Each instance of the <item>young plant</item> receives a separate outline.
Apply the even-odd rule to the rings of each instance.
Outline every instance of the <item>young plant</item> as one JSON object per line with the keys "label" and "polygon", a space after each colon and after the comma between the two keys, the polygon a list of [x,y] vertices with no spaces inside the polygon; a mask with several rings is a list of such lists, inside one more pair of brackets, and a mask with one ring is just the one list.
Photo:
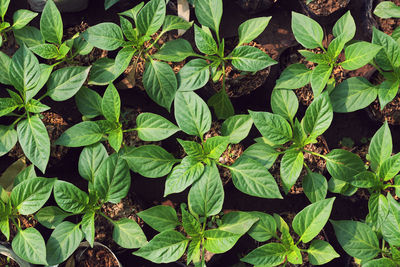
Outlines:
{"label": "young plant", "polygon": [[[219,215],[222,207],[223,198],[217,201],[205,198],[196,198],[191,201],[189,196],[189,213],[186,209],[186,204],[181,204],[181,221],[179,221],[176,210],[169,206],[156,206],[141,212],[138,214],[146,223],[159,232],[151,241],[132,254],[142,257],[155,263],[167,263],[177,261],[186,251],[186,264],[189,265],[192,261],[195,266],[205,266],[205,255],[206,251],[217,254],[226,252],[234,246],[241,236],[245,234],[254,223],[258,221],[258,218],[247,212],[233,211],[222,216],[221,219]],[[175,230],[178,226],[179,231]]]}
{"label": "young plant", "polygon": [[[69,182],[63,181],[56,181],[54,187],[54,197],[58,206],[47,206],[37,213],[36,218],[41,224],[50,229],[54,229],[47,243],[45,251],[47,250],[47,263],[50,265],[58,264],[66,260],[78,247],[81,241],[85,238],[93,248],[95,233],[95,220],[97,216],[101,216],[107,219],[113,226],[113,240],[122,247],[127,248],[137,248],[143,246],[147,241],[145,236],[139,225],[133,220],[126,218],[116,221],[113,220],[104,214],[101,210],[102,205],[108,202],[118,204],[127,194],[129,190],[131,181],[130,173],[125,161],[121,158],[121,154],[115,153],[109,156],[101,143],[83,148],[79,160],[79,172],[82,177],[88,181],[88,193],[81,190]],[[64,219],[71,216],[81,218],[78,223],[73,223]]]}
{"label": "young plant", "polygon": [[313,173],[304,162],[304,153],[308,153],[325,159],[325,156],[319,154],[305,149],[306,145],[317,142],[316,138],[324,133],[329,127],[333,118],[333,112],[327,91],[317,96],[307,109],[304,118],[299,122],[295,117],[299,104],[296,96],[294,92],[290,90],[274,89],[271,98],[271,107],[274,113],[249,111],[256,127],[262,136],[257,143],[252,145],[243,153],[243,157],[251,158],[259,162],[265,169],[269,169],[274,163],[279,155],[283,154],[280,165],[280,175],[282,182],[284,192],[287,194],[298,178],[304,166],[306,167],[308,173],[303,180],[303,184],[304,192],[311,202],[314,202],[325,198],[327,191],[327,182],[325,177],[318,173]]}
{"label": "young plant", "polygon": [[17,10],[13,15],[13,23],[12,25],[8,22],[5,21],[5,16],[7,12],[10,2],[10,0],[1,0],[0,3],[0,15],[1,19],[0,28],[0,46],[2,46],[3,42],[8,40],[7,39],[6,33],[12,30],[13,31],[18,30],[24,28],[32,20],[39,14],[29,10],[23,9]]}
{"label": "young plant", "polygon": [[[166,15],[166,7],[165,0],[151,0],[145,6],[143,2],[133,8],[120,14],[120,26],[108,22],[99,24],[89,28],[84,34],[84,38],[92,45],[101,49],[110,51],[122,48],[118,53],[115,59],[103,58],[95,62],[90,77],[89,84],[107,84],[115,79],[125,71],[134,56],[136,56],[133,68],[133,73],[136,74],[136,66],[139,58],[146,59],[146,64],[143,76],[143,84],[148,95],[158,104],[169,110],[173,101],[177,87],[177,82],[176,77],[172,69],[167,63],[154,60],[149,51],[153,46],[157,47],[158,40],[166,33],[172,30],[181,29],[186,30],[190,28],[192,24],[179,17],[170,15]],[[174,56],[175,61],[180,62],[192,54],[192,50],[188,41],[181,39],[176,39],[164,51]],[[154,41],[151,37],[162,28]],[[134,21],[136,28],[135,29],[129,19]]]}
{"label": "young plant", "polygon": [[394,267],[400,265],[400,251],[398,247],[400,247],[400,227],[400,205],[389,193],[386,198],[384,197],[378,201],[382,202],[383,201],[387,203],[385,212],[380,211],[376,211],[379,220],[383,222],[380,230],[378,231],[373,229],[367,222],[349,221],[345,220],[339,221],[331,221],[334,228],[337,239],[344,250],[351,256],[357,258],[362,267],[383,266]]}
{"label": "young plant", "polygon": [[[229,118],[222,125],[222,136],[216,136],[204,140],[204,134],[211,129],[211,113],[206,103],[194,92],[178,92],[175,98],[175,120],[182,131],[189,135],[198,137],[200,142],[193,141],[177,140],[188,155],[182,159],[177,159],[161,147],[154,145],[146,145],[138,147],[128,147],[128,151],[124,155],[131,170],[148,178],[156,178],[168,175],[166,181],[164,195],[181,192],[193,184],[189,192],[189,196],[212,190],[215,198],[223,199],[224,195],[223,187],[216,165],[222,166],[230,170],[233,182],[237,189],[247,194],[265,198],[281,198],[276,182],[264,167],[254,159],[248,158],[239,158],[233,165],[229,166],[219,163],[219,158],[229,144],[237,144],[246,137],[252,126],[252,121],[250,115],[237,115]],[[207,167],[212,168],[212,172],[206,172]],[[179,164],[173,168],[176,163]]]}
{"label": "young plant", "polygon": [[[310,83],[315,98],[318,97],[326,87],[330,94],[335,87],[335,79],[333,75],[334,68],[339,67],[348,70],[355,70],[369,63],[381,48],[377,45],[362,41],[348,44],[354,37],[356,29],[355,22],[349,11],[335,23],[333,30],[333,34],[335,38],[330,43],[326,49],[322,43],[324,36],[322,27],[314,20],[304,15],[292,11],[292,30],[297,41],[303,46],[308,49],[314,49],[318,48],[322,49],[323,53],[317,53],[307,50],[299,50],[299,53],[304,56],[306,60],[318,64],[313,70],[308,69],[304,64],[293,64],[287,67],[276,82],[276,88],[283,89],[298,89]],[[338,58],[344,48],[345,60],[338,63]]]}
{"label": "young plant", "polygon": [[93,47],[86,42],[79,33],[78,33],[69,40],[62,41],[63,35],[63,24],[61,15],[53,0],[47,0],[43,10],[40,21],[40,30],[34,27],[27,26],[19,30],[15,31],[15,37],[19,44],[24,44],[37,55],[45,59],[52,59],[56,60],[58,64],[65,61],[69,63],[72,63],[75,56],[79,55],[86,55],[92,51]]}
{"label": "young plant", "polygon": [[[6,89],[10,97],[6,98],[0,98],[0,117],[6,116],[15,118],[11,125],[0,125],[0,157],[10,151],[18,140],[26,157],[37,167],[44,173],[50,156],[50,140],[45,126],[40,118],[40,113],[51,109],[40,101],[48,95],[53,101],[63,101],[69,99],[78,91],[85,81],[89,72],[90,67],[81,67],[79,66],[62,68],[52,73],[53,66],[43,64],[39,64],[38,60],[26,46],[22,45],[10,59],[5,53],[0,52],[0,83],[13,86],[14,90]],[[33,99],[46,84],[47,92],[38,99]]]}
{"label": "young plant", "polygon": [[[259,217],[259,221],[255,223],[248,232],[250,236],[259,242],[265,242],[275,238],[274,242],[270,242],[259,247],[252,251],[240,260],[256,266],[275,266],[288,263],[303,265],[302,252],[308,254],[309,263],[313,265],[323,265],[340,256],[328,242],[318,239],[314,239],[322,230],[329,218],[335,198],[330,198],[315,202],[306,207],[295,216],[292,225],[293,230],[298,236],[298,240],[295,244],[293,237],[291,236],[289,227],[285,221],[277,214],[271,215],[259,212],[250,212],[255,216]],[[303,249],[298,245],[310,243],[308,249]]]}
{"label": "young plant", "polygon": [[10,237],[10,224],[16,228],[17,232],[11,243],[13,251],[21,258],[26,261],[34,264],[47,265],[46,254],[46,248],[44,239],[39,231],[32,227],[22,230],[19,216],[23,215],[27,216],[36,213],[46,203],[50,196],[56,181],[56,178],[47,178],[37,177],[34,170],[34,166],[31,165],[20,172],[15,178],[12,187],[11,193],[8,193],[4,188],[0,187],[1,198],[0,199],[0,231],[9,241]]}

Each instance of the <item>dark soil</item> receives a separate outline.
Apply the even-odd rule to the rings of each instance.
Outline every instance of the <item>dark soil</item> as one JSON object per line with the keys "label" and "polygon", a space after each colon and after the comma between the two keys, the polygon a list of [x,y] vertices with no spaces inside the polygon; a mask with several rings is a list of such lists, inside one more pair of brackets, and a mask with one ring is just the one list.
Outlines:
{"label": "dark soil", "polygon": [[[390,35],[391,35],[394,30],[399,26],[400,26],[400,18],[393,18],[385,19],[374,16],[375,19],[379,26],[380,30]],[[390,1],[394,3],[398,6],[400,6],[400,0],[392,0]],[[381,0],[377,0],[379,1],[375,1],[376,3],[375,7]]]}
{"label": "dark soil", "polygon": [[5,267],[19,267],[19,264],[18,264],[13,260],[12,259],[2,255],[0,255],[0,266]]}
{"label": "dark soil", "polygon": [[[308,9],[313,13],[316,15],[321,16],[327,16],[333,13],[338,10],[346,7],[350,1],[351,0],[313,0],[312,2],[307,5]],[[300,0],[305,4],[306,4],[307,0]]]}
{"label": "dark soil", "polygon": [[77,267],[91,267],[95,266],[110,267],[118,267],[120,266],[117,259],[111,254],[109,250],[101,246],[95,246],[92,248],[88,247],[83,248],[79,248],[66,262],[60,265],[62,267],[74,266]]}

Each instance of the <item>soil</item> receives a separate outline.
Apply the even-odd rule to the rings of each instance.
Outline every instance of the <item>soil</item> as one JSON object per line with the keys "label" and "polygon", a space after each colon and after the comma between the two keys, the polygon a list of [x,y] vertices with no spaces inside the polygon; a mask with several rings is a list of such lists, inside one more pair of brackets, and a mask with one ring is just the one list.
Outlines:
{"label": "soil", "polygon": [[349,4],[350,0],[314,0],[310,3],[308,5],[306,4],[307,0],[301,0],[307,7],[311,12],[318,16],[327,16],[335,12],[340,9],[344,8]]}
{"label": "soil", "polygon": [[[386,19],[380,18],[374,15],[374,17],[379,26],[380,30],[381,30],[387,34],[391,35],[394,30],[399,26],[400,26],[400,18],[392,18]],[[400,0],[389,0],[394,3],[398,6],[400,6]],[[381,0],[377,0],[379,1],[375,1],[376,3],[375,7]]]}
{"label": "soil", "polygon": [[12,31],[10,31],[5,33],[5,38],[6,38],[3,42],[1,46],[0,51],[4,52],[6,54],[11,57],[16,51],[19,47],[19,45],[17,44],[13,34]]}
{"label": "soil", "polygon": [[94,246],[93,248],[87,247],[89,248],[80,248],[64,263],[59,266],[64,267],[91,267],[95,266],[110,267],[118,267],[120,266],[117,260],[110,251],[105,248],[101,246]]}
{"label": "soil", "polygon": [[19,267],[19,264],[18,264],[13,260],[12,259],[2,255],[0,255],[0,266],[5,267]]}

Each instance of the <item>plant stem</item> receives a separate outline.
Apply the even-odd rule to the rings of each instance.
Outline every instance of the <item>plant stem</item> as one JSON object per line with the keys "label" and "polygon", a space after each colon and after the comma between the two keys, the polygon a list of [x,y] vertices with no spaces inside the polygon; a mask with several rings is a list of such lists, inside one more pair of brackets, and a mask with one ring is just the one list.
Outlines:
{"label": "plant stem", "polygon": [[164,34],[165,32],[162,31],[157,37],[154,41],[154,42],[151,43],[149,47],[146,48],[145,52],[149,51],[159,40]]}
{"label": "plant stem", "polygon": [[322,158],[326,160],[329,160],[327,157],[318,153],[304,149],[303,150],[304,152],[317,156]]}
{"label": "plant stem", "polygon": [[101,215],[102,216],[106,219],[113,224],[114,224],[114,221],[110,218],[104,214],[102,213],[104,212],[98,211],[100,212],[96,212],[96,213]]}
{"label": "plant stem", "polygon": [[124,133],[127,132],[137,131],[137,128],[133,128],[129,129],[123,130]]}

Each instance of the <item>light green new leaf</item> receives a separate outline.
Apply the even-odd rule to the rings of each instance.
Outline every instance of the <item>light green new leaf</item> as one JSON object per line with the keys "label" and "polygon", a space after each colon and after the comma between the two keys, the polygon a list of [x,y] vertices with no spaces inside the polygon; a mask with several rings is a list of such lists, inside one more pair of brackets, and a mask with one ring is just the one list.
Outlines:
{"label": "light green new leaf", "polygon": [[105,92],[103,96],[101,107],[102,107],[102,112],[105,118],[110,121],[115,122],[119,122],[120,112],[121,102],[120,97],[117,90],[114,85],[110,83]]}
{"label": "light green new leaf", "polygon": [[34,264],[40,264],[47,265],[46,256],[46,249],[45,242],[42,236],[39,231],[32,227],[23,230],[19,230],[15,237],[13,238],[12,243],[12,248],[15,253],[21,258],[26,261],[30,262]]}
{"label": "light green new leaf", "polygon": [[140,10],[137,16],[136,24],[138,28],[140,33],[146,36],[150,36],[160,29],[164,22],[166,10],[166,4],[164,0],[151,0]]}
{"label": "light green new leaf", "polygon": [[11,59],[8,55],[3,52],[0,51],[0,83],[8,85],[12,85],[12,84],[9,77],[9,71],[11,63]]}
{"label": "light green new leaf", "polygon": [[159,115],[151,113],[140,113],[136,120],[136,129],[138,133],[139,138],[144,141],[158,141],[163,140],[169,137],[179,131],[179,128],[169,121],[163,117]]}
{"label": "light green new leaf", "polygon": [[182,219],[182,225],[185,231],[190,237],[195,238],[199,238],[202,230],[201,225],[198,219],[197,219],[190,213],[186,210],[187,205],[182,203],[180,206],[181,207]]}
{"label": "light green new leaf", "polygon": [[40,31],[40,30],[34,27],[28,26],[26,26],[21,29],[17,30],[13,30],[14,35],[16,40],[19,45],[23,45],[24,44],[29,47],[45,43],[45,40]]}
{"label": "light green new leaf", "polygon": [[241,261],[258,266],[275,266],[280,264],[284,262],[286,254],[288,253],[287,248],[283,244],[277,243],[269,243],[255,249],[243,258],[242,257]]}
{"label": "light green new leaf", "polygon": [[259,17],[247,20],[240,25],[238,29],[239,39],[238,47],[244,43],[248,43],[255,39],[256,38],[264,31],[272,17],[268,16],[270,17]]}
{"label": "light green new leaf", "polygon": [[40,21],[40,30],[42,34],[46,41],[56,44],[60,44],[63,36],[63,24],[60,12],[58,10],[53,0],[47,1],[42,13]]}
{"label": "light green new leaf", "polygon": [[219,229],[212,229],[204,231],[204,235],[205,239],[204,246],[206,250],[216,254],[221,253],[223,253],[231,249],[236,243],[241,236],[241,234],[237,234],[229,232],[224,231]]}
{"label": "light green new leaf", "polygon": [[231,56],[231,62],[234,67],[242,71],[255,72],[266,68],[277,63],[275,60],[271,59],[269,55],[259,49],[255,47],[249,46],[239,46],[232,51]]}
{"label": "light green new leaf", "polygon": [[20,9],[13,13],[13,20],[12,29],[17,29],[17,30],[22,28],[25,26],[39,14],[25,9]]}
{"label": "light green new leaf", "polygon": [[368,151],[371,163],[371,168],[376,171],[383,163],[386,160],[391,156],[392,152],[392,138],[390,129],[386,120],[385,122],[381,127],[374,135],[371,140],[371,142]]}
{"label": "light green new leaf", "polygon": [[147,244],[147,239],[141,228],[134,220],[126,218],[121,219],[121,220],[114,222],[113,227],[114,225],[113,234],[113,240],[120,246],[124,248],[128,248],[130,249],[135,248],[139,248]]}
{"label": "light green new leaf", "polygon": [[177,216],[175,209],[169,206],[162,205],[158,205],[137,213],[138,216],[151,227],[157,231],[161,232],[175,229],[180,223]]}
{"label": "light green new leaf", "polygon": [[292,30],[297,41],[306,48],[313,49],[318,47],[322,47],[323,31],[321,27],[317,22],[310,18],[306,16],[296,12],[292,12]]}
{"label": "light green new leaf", "polygon": [[123,45],[124,41],[123,33],[121,29],[118,25],[108,22],[104,22],[106,23],[101,23],[94,26],[88,28],[88,30],[84,33],[84,37],[87,42],[92,45],[101,49],[110,51],[115,50]]}
{"label": "light green new leaf", "polygon": [[271,96],[271,108],[274,113],[280,115],[286,119],[290,121],[292,121],[296,114],[298,109],[299,103],[296,95],[293,91],[289,90],[277,89],[275,88],[272,93]]}
{"label": "light green new leaf", "polygon": [[91,121],[87,121],[76,124],[68,129],[56,140],[56,144],[65,146],[70,147],[78,147],[90,145],[96,143],[102,139],[103,135],[102,131],[100,128],[95,122]]}
{"label": "light green new leaf", "polygon": [[202,145],[194,141],[187,141],[177,138],[177,140],[179,143],[183,148],[187,155],[191,157],[196,159],[200,159],[204,158],[204,151]]}
{"label": "light green new leaf", "polygon": [[37,100],[31,98],[25,107],[26,109],[26,111],[33,113],[39,113],[44,112],[50,109],[50,107],[46,105],[43,104]]}
{"label": "light green new leaf", "polygon": [[81,229],[85,236],[86,241],[87,240],[91,247],[93,247],[94,243],[95,233],[95,212],[93,211],[89,211],[82,216],[82,220]]}
{"label": "light green new leaf", "polygon": [[352,44],[345,48],[345,56],[346,60],[341,63],[342,67],[347,70],[355,70],[362,67],[370,62],[375,56],[382,48],[379,46],[371,43],[365,42],[359,42]]}
{"label": "light green new leaf", "polygon": [[393,80],[395,81],[389,80],[384,80],[378,87],[378,97],[381,110],[390,102],[394,99],[397,94],[399,90],[400,80]]}
{"label": "light green new leaf", "polygon": [[196,17],[201,24],[213,30],[218,34],[219,32],[219,27],[222,16],[223,10],[223,5],[222,0],[197,0],[195,4],[196,4],[195,13],[196,13]]}
{"label": "light green new leaf", "polygon": [[7,11],[11,0],[0,0],[0,15],[2,19],[3,21],[4,19],[4,17]]}
{"label": "light green new leaf", "polygon": [[283,187],[283,189],[286,194],[290,191],[291,187],[295,184],[303,168],[304,158],[303,152],[301,151],[294,150],[290,150],[286,152],[282,158],[280,166],[280,175]]}
{"label": "light green new leaf", "polygon": [[257,143],[255,144],[254,144],[249,147],[243,152],[242,157],[247,157],[255,160],[262,164],[266,169],[270,169],[277,158],[277,157],[281,154],[277,151],[271,146],[264,143]]}
{"label": "light green new leaf", "polygon": [[332,30],[334,36],[337,37],[341,35],[345,37],[343,41],[346,42],[350,41],[355,36],[356,28],[355,22],[352,16],[351,15],[350,11],[348,11],[336,22]]}
{"label": "light green new leaf", "polygon": [[222,153],[226,150],[227,146],[229,143],[229,138],[224,136],[214,136],[216,137],[211,137],[207,139],[203,145],[205,154],[208,158],[215,159],[219,159]]}
{"label": "light green new leaf", "polygon": [[385,181],[387,181],[391,179],[399,173],[400,169],[400,153],[386,159],[381,165],[379,169],[379,177],[383,179]]}
{"label": "light green new leaf", "polygon": [[369,216],[373,226],[376,231],[379,231],[381,227],[385,222],[386,224],[386,218],[388,214],[389,210],[389,204],[387,200],[384,196],[384,195],[377,193],[373,193],[370,197],[368,202]]}
{"label": "light green new leaf", "polygon": [[310,262],[313,265],[322,265],[331,261],[332,259],[340,257],[340,256],[328,242],[321,240],[315,239],[317,240],[313,240],[308,250],[307,250]]}
{"label": "light green new leaf", "polygon": [[328,188],[328,184],[326,179],[322,174],[318,173],[311,172],[306,175],[303,179],[302,185],[305,193],[310,202],[314,203],[321,200],[325,199],[327,192]]}
{"label": "light green new leaf", "polygon": [[89,202],[89,198],[87,194],[74,185],[68,182],[57,180],[54,186],[54,196],[55,200],[59,207],[65,211],[78,214],[84,210]]}
{"label": "light green new leaf", "polygon": [[195,24],[194,27],[194,34],[196,46],[200,52],[201,52],[208,55],[213,55],[218,53],[218,47],[216,42],[212,36],[209,31],[205,30],[209,28],[203,29],[201,28]]}
{"label": "light green new leaf", "polygon": [[318,97],[322,92],[326,85],[331,75],[333,67],[325,64],[319,64],[318,66],[313,69],[311,76],[311,86],[313,91],[314,97]]}
{"label": "light green new leaf", "polygon": [[373,27],[373,32],[372,43],[384,48],[376,55],[375,60],[380,67],[384,70],[389,71],[393,70],[393,67],[400,67],[400,44],[396,42],[396,40],[387,34]]}
{"label": "light green new leaf", "polygon": [[227,120],[226,119],[223,123],[221,127],[221,133],[223,136],[227,136],[229,139],[229,143],[231,143],[235,144],[239,143],[244,139],[246,138],[250,131],[253,124],[253,121],[250,115],[237,115],[229,117]]}
{"label": "light green new leaf", "polygon": [[363,263],[363,267],[397,267],[398,265],[398,261],[396,262],[389,258],[378,258],[380,259],[376,259],[369,261],[367,261],[364,265]]}
{"label": "light green new leaf", "polygon": [[193,23],[191,22],[189,22],[182,18],[177,16],[171,15],[167,15],[165,18],[163,26],[162,31],[165,32],[173,30],[187,30],[191,27]]}
{"label": "light green new leaf", "polygon": [[0,98],[0,117],[4,116],[12,112],[17,108],[20,106],[13,98]]}
{"label": "light green new leaf", "polygon": [[400,207],[399,203],[395,200],[394,201],[393,197],[389,194],[388,193],[387,198],[389,205],[389,211],[387,217],[383,219],[384,221],[381,228],[383,237],[390,244],[394,246],[400,246]]}

